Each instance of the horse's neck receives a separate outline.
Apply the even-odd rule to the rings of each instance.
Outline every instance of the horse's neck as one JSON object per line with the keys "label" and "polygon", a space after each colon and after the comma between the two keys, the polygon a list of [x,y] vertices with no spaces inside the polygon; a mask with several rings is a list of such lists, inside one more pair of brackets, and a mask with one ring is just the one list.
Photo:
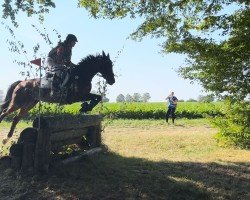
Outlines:
{"label": "horse's neck", "polygon": [[91,82],[94,77],[98,72],[98,66],[89,66],[85,68],[84,69],[81,74],[81,78],[84,80],[82,81]]}

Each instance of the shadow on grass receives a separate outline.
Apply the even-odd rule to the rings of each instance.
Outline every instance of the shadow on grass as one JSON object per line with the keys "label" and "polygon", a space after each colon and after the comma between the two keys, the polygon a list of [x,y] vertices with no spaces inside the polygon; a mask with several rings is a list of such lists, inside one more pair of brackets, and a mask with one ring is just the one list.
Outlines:
{"label": "shadow on grass", "polygon": [[1,172],[0,177],[1,175],[0,199],[200,199],[249,199],[250,195],[249,191],[250,183],[249,178],[250,172],[249,167],[250,163],[228,163],[224,164],[212,163],[176,162],[154,162],[143,159],[135,158],[128,158],[112,153],[106,153],[89,158],[86,158],[78,162],[64,166],[51,168],[48,176],[41,178],[22,176],[8,172]]}

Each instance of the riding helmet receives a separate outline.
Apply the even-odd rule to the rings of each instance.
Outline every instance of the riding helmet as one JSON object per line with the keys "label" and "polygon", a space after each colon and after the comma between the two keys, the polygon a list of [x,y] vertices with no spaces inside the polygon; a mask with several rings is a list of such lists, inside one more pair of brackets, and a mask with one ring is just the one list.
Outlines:
{"label": "riding helmet", "polygon": [[72,34],[68,34],[66,38],[67,43],[68,42],[72,42],[73,41],[78,42],[77,37],[76,36]]}

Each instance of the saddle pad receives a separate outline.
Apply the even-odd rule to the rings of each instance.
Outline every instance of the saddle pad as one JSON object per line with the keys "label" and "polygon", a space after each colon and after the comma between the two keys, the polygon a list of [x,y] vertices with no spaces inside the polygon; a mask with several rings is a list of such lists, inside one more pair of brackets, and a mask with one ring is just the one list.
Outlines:
{"label": "saddle pad", "polygon": [[50,77],[46,76],[42,78],[41,79],[41,88],[51,89],[52,87],[52,81],[53,77]]}

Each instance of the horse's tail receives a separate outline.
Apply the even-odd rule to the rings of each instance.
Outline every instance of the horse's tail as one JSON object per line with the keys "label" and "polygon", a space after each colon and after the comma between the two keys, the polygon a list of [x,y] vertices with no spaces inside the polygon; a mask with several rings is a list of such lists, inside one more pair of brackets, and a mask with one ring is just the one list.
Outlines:
{"label": "horse's tail", "polygon": [[6,96],[3,103],[0,105],[0,114],[8,107],[12,97],[13,92],[15,88],[21,81],[17,81],[13,83],[9,86],[9,87],[7,91]]}

